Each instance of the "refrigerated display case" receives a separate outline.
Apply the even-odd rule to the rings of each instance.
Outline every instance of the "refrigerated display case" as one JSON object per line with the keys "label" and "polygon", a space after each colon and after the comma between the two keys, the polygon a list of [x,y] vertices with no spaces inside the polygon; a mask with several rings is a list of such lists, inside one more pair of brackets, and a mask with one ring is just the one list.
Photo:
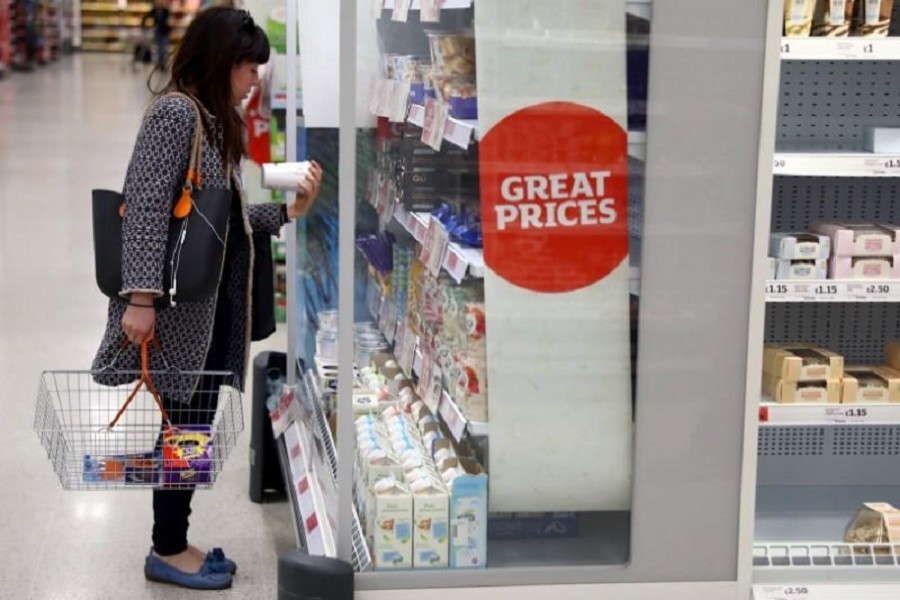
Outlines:
{"label": "refrigerated display case", "polygon": [[[773,146],[760,143],[764,106],[777,101],[768,62],[775,62],[782,5],[693,0],[679,4],[570,1],[503,6],[475,0],[344,2],[327,18],[300,2],[305,124],[339,137],[338,187],[334,192],[336,254],[302,266],[294,231],[289,246],[289,323],[296,334],[309,270],[337,263],[338,295],[314,317],[320,326],[307,373],[295,373],[294,431],[284,436],[298,529],[317,551],[355,564],[357,598],[414,598],[427,589],[434,598],[545,597],[554,592],[570,598],[748,598],[751,589],[759,375],[749,356],[762,344],[762,332],[748,325],[748,316],[764,311],[764,263],[754,260],[757,221],[770,193]],[[290,354],[297,359],[307,343],[292,338]]]}
{"label": "refrigerated display case", "polygon": [[[767,383],[759,408],[759,439],[754,564],[759,598],[775,598],[794,588],[813,600],[843,597],[860,599],[896,597],[900,592],[900,564],[889,511],[875,518],[868,529],[850,525],[865,503],[900,504],[896,458],[900,441],[900,411],[888,387],[895,374],[889,370],[858,368],[891,364],[888,342],[899,337],[897,312],[900,282],[891,267],[894,261],[892,224],[897,223],[898,149],[882,136],[900,128],[900,106],[896,103],[899,14],[889,1],[845,3],[850,15],[839,35],[822,35],[830,30],[795,28],[787,11],[779,60],[769,71],[778,98],[762,108],[771,131],[761,142],[776,149],[770,171],[772,195],[761,202],[756,257],[767,263],[766,308],[752,323],[764,333],[767,353],[751,352],[751,362]],[[832,351],[843,359],[835,371],[808,370],[813,362],[823,364],[821,350]],[[817,393],[830,385],[837,393],[822,398]],[[804,269],[818,260],[826,272]],[[778,403],[772,394],[788,391]]]}

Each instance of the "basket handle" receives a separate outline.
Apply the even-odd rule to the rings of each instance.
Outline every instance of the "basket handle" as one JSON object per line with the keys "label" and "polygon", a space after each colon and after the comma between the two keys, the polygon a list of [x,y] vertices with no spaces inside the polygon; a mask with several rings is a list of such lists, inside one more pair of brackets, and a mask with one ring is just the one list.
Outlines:
{"label": "basket handle", "polygon": [[[127,408],[138,394],[142,387],[146,387],[153,397],[158,407],[167,426],[171,429],[172,425],[168,415],[150,375],[150,360],[149,356],[151,340],[160,352],[162,352],[161,344],[158,338],[154,337],[144,340],[141,344],[141,375],[139,380],[135,387],[112,421],[108,425],[109,430],[114,428]],[[123,346],[127,345],[128,341],[127,339],[123,342]]]}

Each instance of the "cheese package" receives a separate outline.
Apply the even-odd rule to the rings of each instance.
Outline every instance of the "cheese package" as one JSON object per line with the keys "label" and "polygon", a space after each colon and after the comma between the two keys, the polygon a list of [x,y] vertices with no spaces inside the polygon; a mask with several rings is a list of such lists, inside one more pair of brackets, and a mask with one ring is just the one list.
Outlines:
{"label": "cheese package", "polygon": [[833,279],[866,279],[879,280],[900,279],[900,255],[880,257],[834,257],[829,263],[829,276]]}
{"label": "cheese package", "polygon": [[900,372],[889,367],[875,366],[854,366],[845,368],[845,373],[842,383],[842,402],[846,404],[859,403],[900,403]]}
{"label": "cheese package", "polygon": [[[900,543],[900,511],[888,503],[865,503],[859,510],[845,531],[844,542],[850,544],[881,544],[892,545]],[[890,545],[883,548],[874,548],[875,553],[892,554]],[[863,553],[869,553],[867,549],[857,549],[856,552]]]}
{"label": "cheese package", "polygon": [[787,260],[804,260],[829,259],[831,252],[831,239],[826,235],[807,233],[771,233],[769,255],[775,258]]}
{"label": "cheese package", "polygon": [[781,280],[819,280],[826,279],[828,275],[828,261],[823,259],[815,260],[778,260],[776,267],[776,279]]}
{"label": "cheese package", "polygon": [[817,0],[814,16],[812,32],[814,36],[837,37],[844,37],[849,35],[854,13],[855,0]]}
{"label": "cheese package", "polygon": [[763,393],[772,398],[775,402],[787,404],[801,403],[808,404],[839,404],[841,399],[841,379],[834,379],[825,381],[807,382],[789,382],[777,377],[769,375],[763,375]]}
{"label": "cheese package", "polygon": [[768,344],[764,347],[763,368],[764,374],[781,379],[790,383],[839,379],[843,376],[844,358],[835,353],[808,345],[778,345]]}
{"label": "cheese package", "polygon": [[873,37],[888,37],[894,0],[857,0],[854,15],[852,26],[854,36]]}
{"label": "cheese package", "polygon": [[808,37],[811,33],[814,11],[816,0],[784,0],[784,35],[787,37]]}
{"label": "cheese package", "polygon": [[831,237],[832,255],[835,257],[882,257],[900,254],[900,227],[892,225],[826,223],[814,225],[813,231]]}

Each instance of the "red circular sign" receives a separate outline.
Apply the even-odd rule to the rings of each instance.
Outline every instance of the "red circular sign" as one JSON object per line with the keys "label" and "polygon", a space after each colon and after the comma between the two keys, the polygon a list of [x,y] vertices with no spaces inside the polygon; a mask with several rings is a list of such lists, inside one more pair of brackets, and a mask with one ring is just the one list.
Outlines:
{"label": "red circular sign", "polygon": [[628,254],[628,176],[627,133],[614,121],[599,111],[574,103],[554,102],[529,107],[506,117],[486,134],[480,145],[481,181],[485,262],[497,274],[514,285],[537,292],[560,293],[582,289],[603,279],[619,266]]}

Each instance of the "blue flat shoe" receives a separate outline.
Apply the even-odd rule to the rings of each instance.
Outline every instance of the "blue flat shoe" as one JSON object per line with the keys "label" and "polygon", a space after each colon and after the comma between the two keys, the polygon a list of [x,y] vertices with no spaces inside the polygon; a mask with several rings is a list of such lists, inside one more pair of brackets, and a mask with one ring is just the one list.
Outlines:
{"label": "blue flat shoe", "polygon": [[237,564],[232,560],[227,558],[222,548],[216,547],[207,553],[206,559],[206,563],[210,565],[214,572],[234,575],[237,570]]}
{"label": "blue flat shoe", "polygon": [[209,564],[205,562],[198,573],[186,573],[167,564],[151,552],[145,559],[145,576],[147,580],[162,583],[176,585],[184,588],[198,590],[218,590],[231,588],[233,580],[230,574],[215,572]]}

